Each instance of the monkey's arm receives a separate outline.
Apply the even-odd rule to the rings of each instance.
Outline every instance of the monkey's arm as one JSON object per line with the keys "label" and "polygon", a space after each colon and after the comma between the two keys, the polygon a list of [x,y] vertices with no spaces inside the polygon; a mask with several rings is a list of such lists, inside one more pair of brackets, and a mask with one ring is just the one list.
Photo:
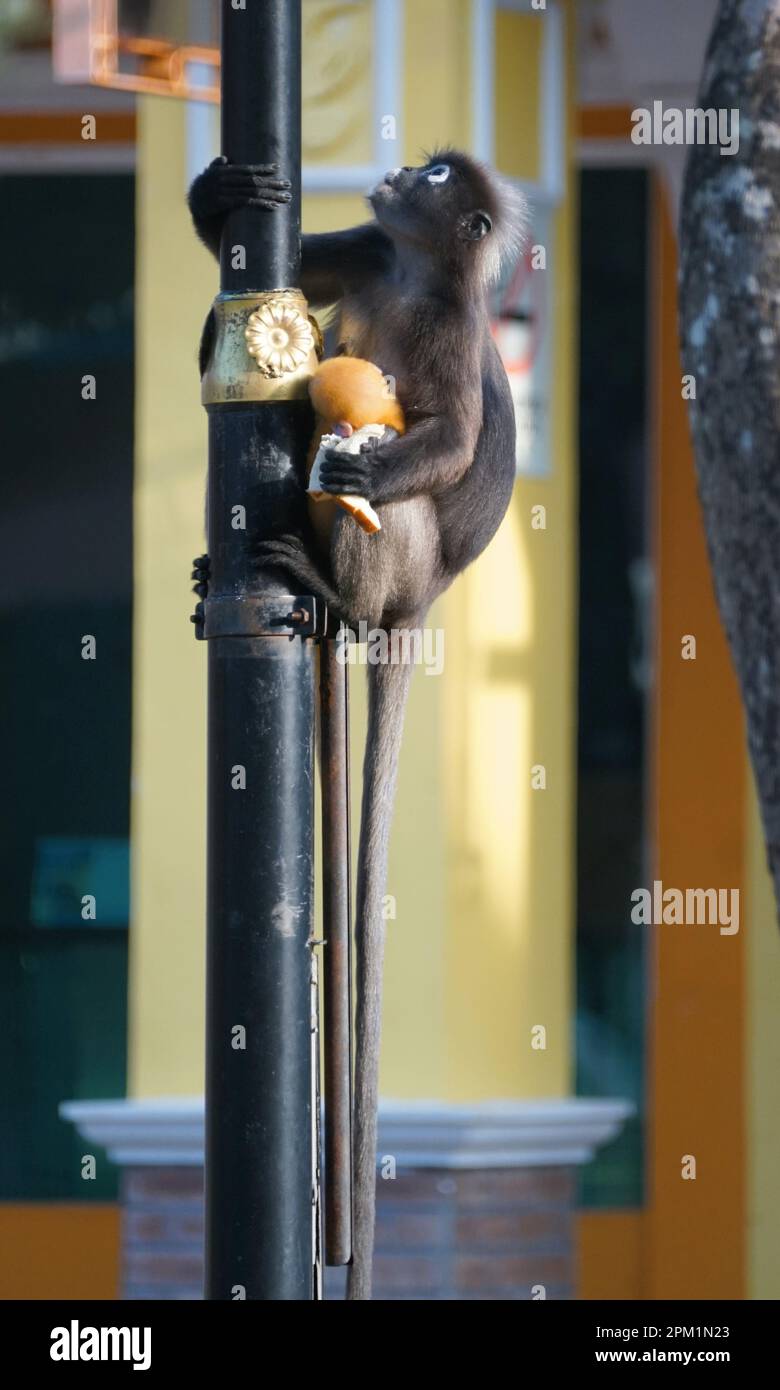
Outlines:
{"label": "monkey's arm", "polygon": [[458,421],[446,417],[430,416],[413,425],[403,436],[372,448],[365,446],[360,454],[350,456],[333,450],[323,460],[320,471],[320,483],[326,492],[363,495],[373,502],[393,502],[421,494],[434,495],[455,484],[467,470],[471,456],[467,434]]}
{"label": "monkey's arm", "polygon": [[[302,236],[301,288],[308,299],[315,303],[331,303],[349,290],[358,289],[382,272],[392,257],[391,241],[374,222],[341,231]],[[197,234],[214,256],[219,258],[222,229],[229,211],[248,206],[270,210],[291,200],[290,181],[280,178],[277,165],[230,165],[224,157],[219,157],[193,181],[188,194],[188,203]]]}
{"label": "monkey's arm", "polygon": [[300,287],[308,300],[315,304],[329,304],[342,297],[347,292],[359,289],[379,275],[388,267],[393,255],[391,241],[376,223],[368,223],[340,231],[302,235],[301,242],[302,253]]}
{"label": "monkey's arm", "polygon": [[363,495],[370,503],[389,503],[424,494],[434,497],[449,490],[464,477],[473,460],[482,424],[484,356],[483,343],[488,323],[477,315],[463,314],[457,304],[448,303],[440,296],[427,296],[406,311],[402,299],[397,307],[386,294],[389,328],[395,325],[399,359],[404,362],[404,384],[400,399],[406,418],[406,432],[393,439],[377,443],[373,448],[364,446],[359,454],[329,453],[320,466],[320,483],[326,492]]}
{"label": "monkey's arm", "polygon": [[422,494],[435,496],[453,486],[464,476],[472,460],[478,432],[467,420],[454,415],[430,415],[411,426],[405,434],[355,455],[331,451],[323,460],[320,470],[320,484],[324,491],[364,496],[373,503],[394,502]]}

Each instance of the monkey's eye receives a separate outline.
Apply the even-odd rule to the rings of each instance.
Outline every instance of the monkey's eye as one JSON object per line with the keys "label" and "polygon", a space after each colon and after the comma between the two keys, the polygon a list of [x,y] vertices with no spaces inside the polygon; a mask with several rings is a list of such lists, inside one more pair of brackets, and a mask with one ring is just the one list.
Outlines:
{"label": "monkey's eye", "polygon": [[438,164],[431,169],[426,176],[428,181],[433,184],[443,184],[447,179],[451,171],[449,166],[445,164]]}

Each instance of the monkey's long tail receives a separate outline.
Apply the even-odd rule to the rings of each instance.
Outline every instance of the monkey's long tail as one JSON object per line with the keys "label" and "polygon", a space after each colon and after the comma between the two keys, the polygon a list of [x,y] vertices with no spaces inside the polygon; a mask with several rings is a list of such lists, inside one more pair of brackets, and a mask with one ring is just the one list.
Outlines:
{"label": "monkey's long tail", "polygon": [[356,1051],[354,1105],[354,1190],[353,1259],[348,1269],[347,1296],[348,1300],[370,1300],[375,1217],[378,1087],[384,947],[383,899],[386,885],[388,847],[406,703],[413,666],[408,662],[395,665],[385,663],[368,666],[369,697],[368,724],[364,764],[356,910]]}

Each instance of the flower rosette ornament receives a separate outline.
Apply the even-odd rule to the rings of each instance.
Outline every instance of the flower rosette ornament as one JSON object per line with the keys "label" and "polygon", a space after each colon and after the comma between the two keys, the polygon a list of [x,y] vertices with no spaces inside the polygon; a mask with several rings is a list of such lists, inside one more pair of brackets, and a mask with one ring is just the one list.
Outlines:
{"label": "flower rosette ornament", "polygon": [[297,370],[306,362],[315,344],[313,329],[308,319],[294,306],[281,300],[266,302],[249,316],[245,332],[247,348],[262,374],[269,377],[280,377]]}

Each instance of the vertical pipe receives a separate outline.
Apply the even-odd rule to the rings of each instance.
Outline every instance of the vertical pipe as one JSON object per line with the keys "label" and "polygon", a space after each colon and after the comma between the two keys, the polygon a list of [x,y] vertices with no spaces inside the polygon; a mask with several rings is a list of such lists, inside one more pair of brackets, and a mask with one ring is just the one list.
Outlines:
{"label": "vertical pipe", "polygon": [[[272,212],[251,208],[230,214],[223,234],[216,339],[203,389],[209,417],[208,527],[210,574],[202,631],[209,642],[206,1077],[206,1297],[210,1299],[305,1300],[313,1298],[311,962],[313,883],[313,736],[315,677],[314,641],[255,618],[254,596],[285,594],[281,578],[259,574],[252,558],[253,542],[295,525],[302,505],[301,471],[312,424],[306,399],[282,379],[270,400],[243,338],[248,314],[264,301],[252,292],[296,286],[299,266],[300,176],[300,0],[267,0],[238,9],[222,0],[222,151],[234,162],[279,162],[293,186],[293,202]],[[245,246],[246,270],[234,269],[233,247]]]}
{"label": "vertical pipe", "polygon": [[[300,265],[301,113],[301,0],[247,0],[246,9],[234,9],[229,0],[222,0],[222,152],[233,163],[278,163],[281,176],[292,181],[292,201],[269,216],[252,207],[234,211],[228,217],[221,247],[221,286],[223,291],[264,290],[297,285]],[[246,270],[233,268],[231,248],[238,243],[246,248]]]}
{"label": "vertical pipe", "polygon": [[347,666],[337,659],[337,642],[328,638],[320,644],[320,696],[323,892],[323,980],[325,1103],[325,1264],[342,1267],[351,1260],[352,1224],[350,884]]}

